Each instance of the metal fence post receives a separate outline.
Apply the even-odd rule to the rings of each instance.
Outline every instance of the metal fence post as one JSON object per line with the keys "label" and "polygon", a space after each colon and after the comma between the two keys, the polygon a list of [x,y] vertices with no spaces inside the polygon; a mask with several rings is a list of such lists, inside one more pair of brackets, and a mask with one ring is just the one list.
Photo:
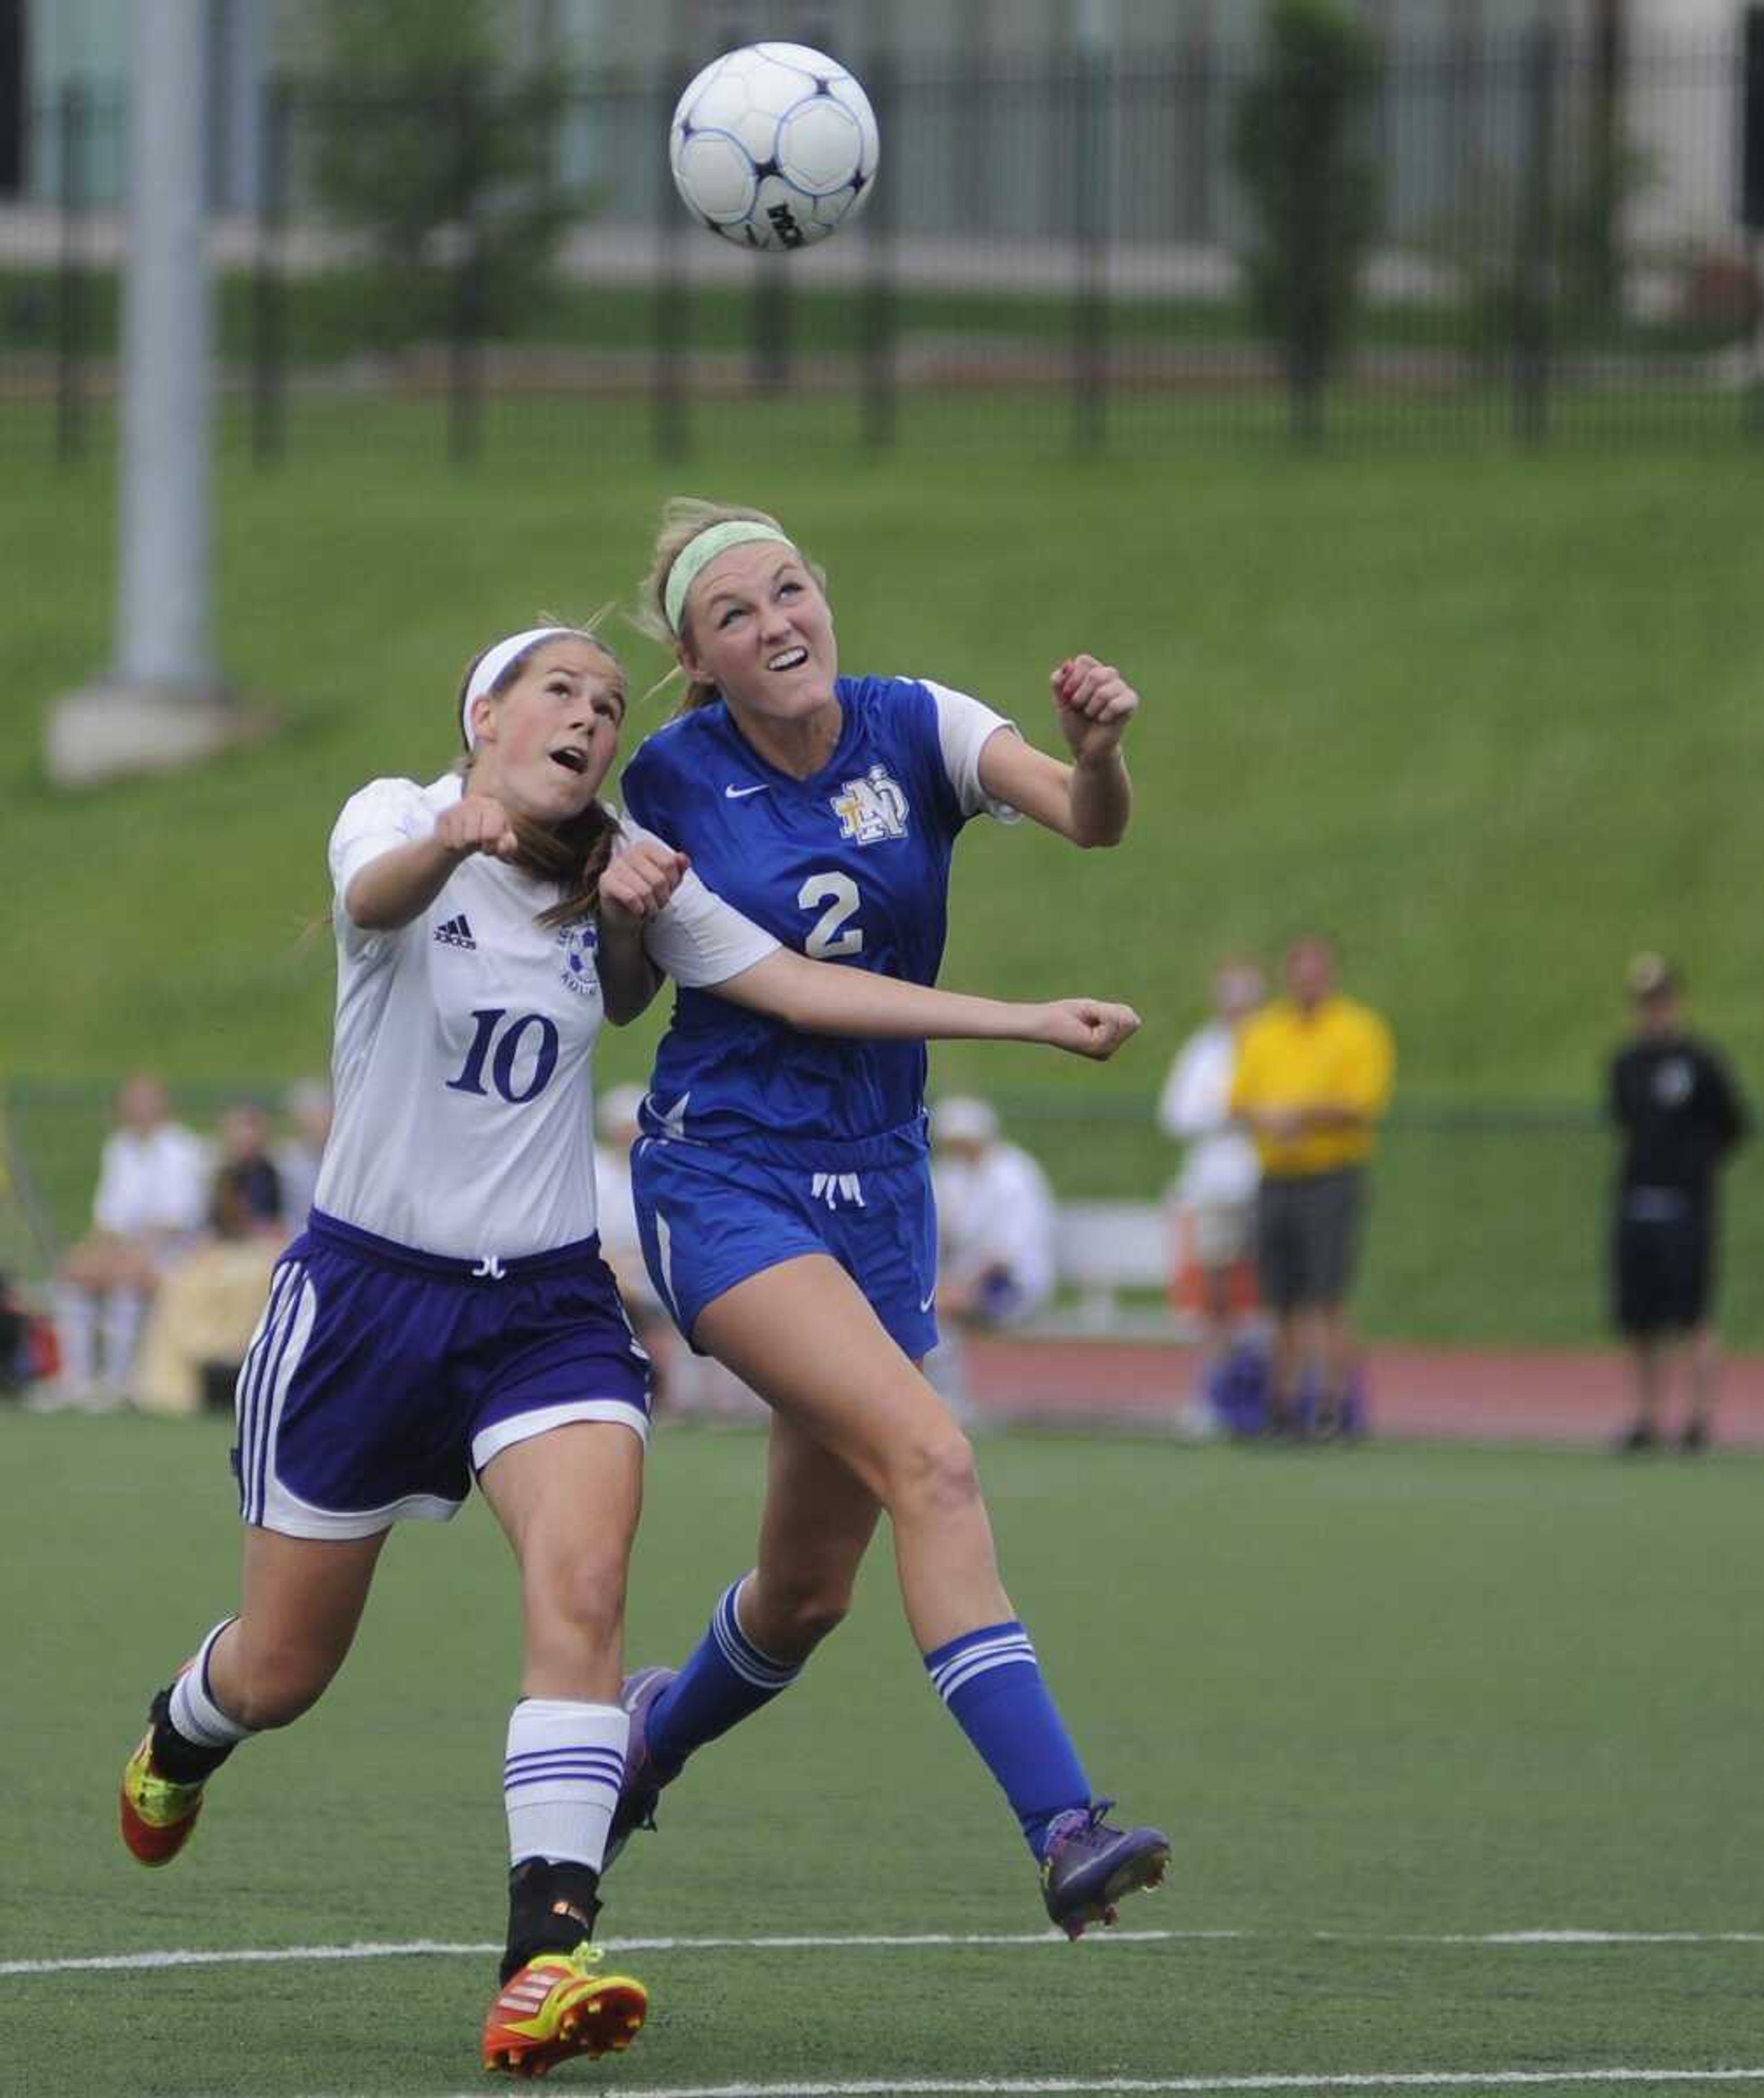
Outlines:
{"label": "metal fence post", "polygon": [[1113,77],[1106,49],[1086,44],[1073,55],[1073,223],[1075,248],[1073,359],[1074,438],[1080,449],[1095,449],[1105,440],[1109,333],[1107,270],[1112,203],[1108,98]]}
{"label": "metal fence post", "polygon": [[56,458],[63,464],[84,455],[86,439],[86,362],[88,349],[88,305],[83,238],[86,200],[86,175],[90,133],[90,105],[84,86],[71,80],[64,85],[59,100],[58,178],[59,223],[56,287]]}
{"label": "metal fence post", "polygon": [[1177,198],[1173,226],[1184,238],[1198,242],[1209,239],[1213,230],[1216,173],[1211,146],[1213,134],[1212,113],[1217,81],[1211,9],[1204,4],[1190,18],[1186,38],[1176,58],[1174,102],[1178,125]]}
{"label": "metal fence post", "polygon": [[[865,208],[864,271],[859,307],[861,375],[861,435],[864,445],[876,450],[892,445],[897,437],[898,385],[896,354],[898,330],[891,185],[880,162],[876,182]],[[879,48],[870,55],[866,71],[880,137],[889,138],[893,106],[893,80],[891,56]]]}
{"label": "metal fence post", "polygon": [[[1764,282],[1764,5],[1749,4],[1744,15],[1739,63],[1739,86],[1741,126],[1738,217],[1756,282]],[[1754,318],[1750,348],[1751,364],[1749,382],[1741,391],[1744,429],[1753,438],[1764,437],[1764,309]]]}
{"label": "metal fence post", "polygon": [[653,135],[662,142],[652,359],[652,418],[654,450],[658,458],[675,462],[687,458],[691,448],[687,363],[690,334],[690,292],[684,258],[685,208],[674,193],[669,158],[673,112],[681,82],[691,78],[690,60],[678,52],[665,61],[656,94]]}
{"label": "metal fence post", "polygon": [[782,394],[788,388],[792,359],[793,313],[788,253],[781,256],[761,252],[756,254],[752,319],[751,358],[752,380],[757,392],[766,394]]}
{"label": "metal fence post", "polygon": [[251,454],[258,467],[279,462],[284,454],[285,425],[287,294],[282,250],[287,212],[288,156],[292,134],[292,90],[286,80],[278,76],[265,83],[259,144],[260,158],[257,242],[251,309]]}
{"label": "metal fence post", "polygon": [[456,147],[456,205],[459,245],[453,282],[448,381],[448,448],[450,459],[461,463],[476,459],[480,446],[482,397],[482,289],[480,246],[476,217],[481,112],[476,80],[468,70],[458,76],[454,95]]}
{"label": "metal fence post", "polygon": [[1551,320],[1555,288],[1556,122],[1559,58],[1558,33],[1547,22],[1535,30],[1529,47],[1525,75],[1529,122],[1526,165],[1518,226],[1513,308],[1514,430],[1519,442],[1533,447],[1544,443],[1548,434]]}
{"label": "metal fence post", "polygon": [[[1326,397],[1332,327],[1331,261],[1327,247],[1335,205],[1332,156],[1325,149],[1314,155],[1297,150],[1291,155],[1290,212],[1291,303],[1286,350],[1289,434],[1295,443],[1314,448],[1321,445],[1325,435]],[[1328,86],[1309,67],[1288,105],[1288,117],[1301,136],[1327,123]]]}

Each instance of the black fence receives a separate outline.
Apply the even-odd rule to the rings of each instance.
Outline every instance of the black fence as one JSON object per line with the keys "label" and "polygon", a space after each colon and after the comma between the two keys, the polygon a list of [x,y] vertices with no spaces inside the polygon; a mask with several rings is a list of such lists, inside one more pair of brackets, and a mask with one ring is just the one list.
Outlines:
{"label": "black fence", "polygon": [[[1384,50],[1356,101],[1321,77],[1271,81],[1265,54],[1193,42],[1156,56],[974,72],[879,59],[860,66],[882,128],[883,165],[868,212],[833,239],[788,257],[749,256],[696,226],[673,194],[665,159],[668,116],[690,56],[646,82],[433,81],[342,93],[321,80],[275,80],[251,112],[252,208],[217,212],[213,226],[222,380],[252,456],[270,464],[327,409],[408,402],[437,409],[439,437],[461,459],[521,432],[543,443],[560,406],[604,405],[604,423],[678,458],[732,402],[788,403],[799,428],[828,442],[1107,445],[1243,432],[1299,440],[1424,439],[1455,431],[1534,446],[1557,438],[1764,432],[1758,239],[1740,222],[1745,68],[1741,49],[1635,48],[1620,70],[1546,29],[1517,42]],[[116,393],[125,110],[120,99],[75,86],[29,116],[29,195],[0,212],[0,410],[12,438],[77,459]],[[1246,145],[1256,96],[1275,110],[1275,147]]]}
{"label": "black fence", "polygon": [[[1592,1104],[1399,1099],[1379,1142],[1372,1166],[1366,1263],[1358,1301],[1368,1332],[1382,1337],[1507,1345],[1587,1345],[1607,1332],[1607,1246],[1617,1139]],[[100,1082],[13,1074],[0,1087],[0,1273],[43,1287],[61,1250],[86,1231],[113,1087]],[[1008,1134],[1040,1158],[1060,1200],[1158,1204],[1178,1161],[1156,1135],[1153,1099],[1054,1086],[994,1094]],[[1724,1176],[1722,1329],[1735,1349],[1764,1350],[1764,1297],[1750,1281],[1764,1266],[1764,1145],[1744,1148]],[[176,1113],[201,1131],[232,1101],[248,1098],[273,1104],[283,1090],[279,1081],[177,1087]],[[1143,1310],[1162,1299],[1150,1291],[1123,1306]]]}

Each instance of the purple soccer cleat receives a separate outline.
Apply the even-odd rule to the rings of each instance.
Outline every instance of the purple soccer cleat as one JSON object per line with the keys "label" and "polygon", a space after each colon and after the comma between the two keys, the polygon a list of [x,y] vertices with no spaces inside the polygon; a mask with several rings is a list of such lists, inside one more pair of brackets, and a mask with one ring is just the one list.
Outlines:
{"label": "purple soccer cleat", "polygon": [[655,1811],[660,1790],[678,1774],[678,1767],[665,1767],[650,1755],[646,1720],[655,1700],[676,1679],[678,1670],[666,1666],[652,1666],[638,1670],[623,1679],[619,1699],[630,1721],[623,1782],[610,1826],[603,1869],[610,1868],[635,1829],[655,1828]]}
{"label": "purple soccer cleat", "polygon": [[1113,1925],[1117,1920],[1117,1903],[1124,1894],[1157,1886],[1163,1880],[1170,1855],[1170,1839],[1160,1829],[1143,1826],[1125,1831],[1109,1825],[1103,1818],[1115,1802],[1105,1799],[1086,1809],[1068,1811],[1054,1819],[1042,1866],[1042,1894],[1049,1917],[1075,1942],[1090,1924]]}

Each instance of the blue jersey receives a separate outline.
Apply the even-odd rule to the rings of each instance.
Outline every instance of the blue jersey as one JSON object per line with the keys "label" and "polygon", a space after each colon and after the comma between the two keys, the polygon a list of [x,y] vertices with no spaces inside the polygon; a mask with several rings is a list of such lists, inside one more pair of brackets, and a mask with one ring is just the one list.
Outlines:
{"label": "blue jersey", "polygon": [[[810,956],[927,985],[935,981],[945,945],[948,877],[954,841],[970,816],[990,807],[977,778],[981,748],[1007,721],[968,696],[922,680],[841,678],[835,688],[844,716],[838,745],[825,767],[801,781],[770,765],[747,743],[721,700],[673,722],[644,742],[623,772],[624,801],[636,821],[686,854],[704,884],[784,944]],[[811,1157],[874,1162],[923,1149],[924,1043],[814,1037],[682,985],[658,1056],[643,1117],[647,1131],[787,1159]]]}

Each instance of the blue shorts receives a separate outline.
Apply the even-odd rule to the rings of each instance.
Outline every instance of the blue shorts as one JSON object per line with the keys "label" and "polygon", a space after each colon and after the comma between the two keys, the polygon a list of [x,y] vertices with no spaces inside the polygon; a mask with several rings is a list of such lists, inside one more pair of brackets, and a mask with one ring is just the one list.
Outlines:
{"label": "blue shorts", "polygon": [[647,1440],[651,1383],[649,1359],[634,1337],[595,1238],[542,1254],[476,1265],[412,1251],[316,1213],[274,1269],[267,1305],[240,1372],[235,1397],[237,1442],[232,1455],[244,1521],[292,1537],[344,1538],[375,1535],[402,1518],[449,1519],[467,1497],[472,1480],[502,1449],[569,1421],[619,1420]]}
{"label": "blue shorts", "polygon": [[854,1171],[823,1170],[743,1157],[709,1147],[645,1137],[633,1148],[632,1176],[640,1237],[652,1283],[688,1341],[703,1308],[736,1284],[766,1269],[805,1255],[828,1254],[851,1275],[893,1341],[915,1361],[936,1348],[937,1233],[928,1164],[924,1157]]}

